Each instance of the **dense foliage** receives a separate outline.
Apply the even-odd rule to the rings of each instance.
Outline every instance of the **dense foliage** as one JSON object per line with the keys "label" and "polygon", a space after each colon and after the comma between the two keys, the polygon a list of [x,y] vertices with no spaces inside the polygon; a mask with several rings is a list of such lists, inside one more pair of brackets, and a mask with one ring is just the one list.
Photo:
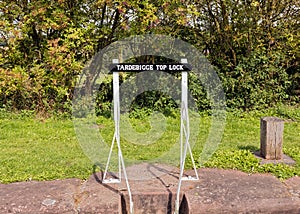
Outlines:
{"label": "dense foliage", "polygon": [[[203,52],[215,67],[222,81],[227,98],[227,107],[232,108],[251,109],[264,108],[280,102],[286,102],[293,104],[299,102],[300,86],[299,53],[300,41],[299,23],[300,19],[300,4],[298,0],[205,0],[201,1],[163,0],[129,0],[125,1],[99,0],[2,0],[0,6],[0,108],[6,108],[10,110],[35,110],[41,113],[70,112],[72,95],[77,76],[92,56],[104,47],[119,39],[131,35],[147,33],[155,33],[172,35],[190,43]],[[98,113],[108,110],[111,97],[111,80],[107,79],[100,87],[99,104]],[[205,99],[205,92],[195,79],[191,84],[191,90],[199,106],[209,107],[209,103]],[[155,102],[162,102],[158,99],[150,105],[160,106]]]}

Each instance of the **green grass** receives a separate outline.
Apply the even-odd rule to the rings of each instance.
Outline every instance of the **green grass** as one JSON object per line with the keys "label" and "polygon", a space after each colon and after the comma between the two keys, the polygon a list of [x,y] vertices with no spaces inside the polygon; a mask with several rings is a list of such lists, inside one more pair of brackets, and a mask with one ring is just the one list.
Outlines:
{"label": "green grass", "polygon": [[[237,169],[249,173],[258,173],[256,172],[264,173],[269,172],[280,178],[285,179],[296,175],[300,176],[300,108],[282,107],[277,109],[266,110],[265,112],[256,112],[244,113],[236,115],[231,113],[228,114],[226,126],[222,142],[216,152],[208,162],[203,165],[206,167],[213,167],[229,169]],[[274,165],[272,164],[260,165],[258,160],[253,156],[252,152],[259,150],[260,144],[260,118],[264,116],[277,116],[285,120],[284,129],[284,140],[283,149],[284,153],[290,156],[296,161],[296,165],[292,167],[282,164]]]}
{"label": "green grass", "polygon": [[[300,108],[281,107],[263,112],[254,112],[246,113],[234,112],[228,113],[226,125],[222,140],[217,150],[205,164],[199,162],[200,154],[209,132],[211,118],[205,114],[201,116],[199,133],[193,151],[198,167],[212,167],[241,170],[248,173],[269,172],[280,178],[284,179],[296,175],[300,176]],[[41,120],[25,113],[15,114],[0,111],[0,183],[6,183],[31,180],[49,180],[75,177],[83,179],[88,178],[93,172],[94,168],[93,164],[84,154],[76,137],[72,120],[64,119],[49,119]],[[283,165],[265,165],[261,166],[251,152],[259,149],[260,116],[278,116],[286,120],[284,131],[284,152],[298,162],[294,167]],[[127,160],[148,161],[159,158],[166,152],[174,148],[174,157],[178,152],[178,146],[180,124],[178,116],[166,118],[166,129],[157,142],[144,145],[127,142],[125,138],[121,138],[123,154]],[[97,121],[101,134],[109,146],[113,135],[114,124],[112,120],[104,117],[99,117]],[[137,119],[132,118],[130,121],[134,130],[141,134],[150,130],[150,123],[147,118]],[[171,156],[165,156],[164,161],[173,161]],[[192,133],[195,125],[191,116]],[[187,167],[191,167],[191,163],[188,157]]]}
{"label": "green grass", "polygon": [[42,121],[25,117],[7,116],[0,118],[0,182],[5,183],[18,181],[35,180],[48,180],[62,178],[68,178],[72,177],[85,178],[92,173],[92,166],[88,159],[81,150],[75,135],[72,121],[60,120],[50,120]]}

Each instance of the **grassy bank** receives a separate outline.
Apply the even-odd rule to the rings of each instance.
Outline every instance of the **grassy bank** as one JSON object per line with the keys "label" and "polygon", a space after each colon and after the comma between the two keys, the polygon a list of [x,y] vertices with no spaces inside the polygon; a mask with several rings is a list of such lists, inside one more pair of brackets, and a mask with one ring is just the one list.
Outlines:
{"label": "grassy bank", "polygon": [[[287,178],[296,175],[300,176],[300,108],[281,107],[263,112],[254,112],[246,113],[234,112],[228,113],[225,129],[222,140],[217,150],[207,163],[202,164],[198,161],[200,154],[209,132],[211,118],[205,114],[200,117],[199,131],[193,151],[198,167],[214,167],[236,169],[250,173],[263,172],[270,172],[280,178]],[[40,119],[30,115],[1,112],[0,117],[0,182],[5,183],[30,180],[48,180],[75,177],[84,179],[90,176],[93,171],[93,164],[85,155],[80,146],[75,133],[72,120],[64,119]],[[284,152],[296,160],[297,164],[293,167],[282,165],[268,165],[260,166],[257,159],[252,154],[252,152],[259,149],[259,117],[271,115],[278,116],[286,120],[284,132]],[[179,138],[179,117],[171,117],[167,118],[166,129],[163,134],[156,143],[142,145],[129,143],[122,139],[122,146],[124,155],[127,159],[142,160],[149,160],[159,157],[163,152],[168,151]],[[113,124],[112,120],[104,117],[99,117],[97,122],[101,134],[105,140],[110,144],[113,133]],[[140,133],[150,129],[150,124],[147,118],[142,119],[132,119],[131,123],[134,129]],[[191,166],[189,159],[186,166]]]}

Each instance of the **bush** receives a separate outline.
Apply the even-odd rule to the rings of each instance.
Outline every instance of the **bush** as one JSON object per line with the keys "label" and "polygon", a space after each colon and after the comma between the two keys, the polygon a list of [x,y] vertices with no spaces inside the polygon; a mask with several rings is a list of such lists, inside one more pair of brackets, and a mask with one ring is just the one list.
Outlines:
{"label": "bush", "polygon": [[248,57],[243,57],[239,64],[238,64],[230,75],[224,76],[223,74],[224,89],[227,96],[227,104],[229,108],[240,108],[244,110],[261,109],[268,107],[273,106],[288,100],[290,83],[288,75],[281,63],[284,56],[276,53],[267,53],[264,51],[255,51]]}

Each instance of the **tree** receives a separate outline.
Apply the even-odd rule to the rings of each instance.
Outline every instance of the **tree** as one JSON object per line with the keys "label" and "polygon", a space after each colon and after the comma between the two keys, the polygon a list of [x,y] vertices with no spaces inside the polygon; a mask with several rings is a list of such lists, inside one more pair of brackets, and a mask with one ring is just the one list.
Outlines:
{"label": "tree", "polygon": [[[0,2],[0,107],[5,107],[12,110],[33,109],[39,112],[62,111],[70,111],[70,105],[77,76],[95,53],[117,40],[132,35],[147,33],[153,33],[166,34],[183,39],[204,52],[215,67],[221,77],[228,100],[229,107],[248,109],[268,106],[280,101],[298,101],[295,95],[299,95],[299,33],[299,0],[206,0],[200,1],[164,0],[130,0],[126,1],[98,0],[59,0],[55,1],[41,0],[5,0]],[[199,88],[195,82],[195,95],[200,104],[204,94],[196,92]],[[90,88],[94,80],[91,76],[86,78],[85,88]],[[145,57],[138,60],[147,60]]]}
{"label": "tree", "polygon": [[297,29],[299,25],[299,2],[295,0],[291,1],[268,0],[262,1],[236,0],[206,0],[195,4],[199,13],[204,15],[194,17],[194,27],[199,39],[201,37],[203,51],[219,71],[219,74],[222,78],[229,103],[229,107],[241,107],[245,109],[268,106],[287,99],[291,94],[290,87],[290,80],[287,73],[289,69],[298,69],[299,53],[299,34]]}
{"label": "tree", "polygon": [[1,61],[2,65],[0,70],[1,90],[0,102],[8,108],[17,109],[35,109],[42,112],[46,112],[49,110],[59,110],[63,111],[70,107],[69,103],[72,97],[73,88],[76,80],[76,76],[80,73],[85,63],[100,49],[117,39],[116,35],[122,21],[119,11],[115,6],[112,1],[66,0],[53,1],[41,0],[23,1],[15,0],[13,1],[1,1],[0,6],[1,22],[0,20],[1,32],[1,42],[7,45],[1,49]]}

